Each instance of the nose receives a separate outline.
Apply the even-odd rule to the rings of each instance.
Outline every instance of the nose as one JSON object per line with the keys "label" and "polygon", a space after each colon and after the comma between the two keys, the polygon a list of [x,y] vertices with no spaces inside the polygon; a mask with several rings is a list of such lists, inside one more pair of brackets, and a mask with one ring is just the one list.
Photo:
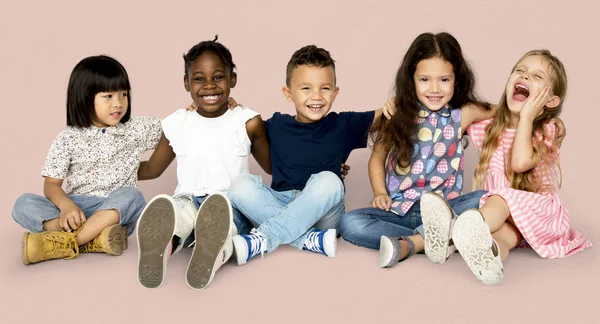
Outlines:
{"label": "nose", "polygon": [[122,107],[124,106],[124,102],[128,99],[126,97],[118,95],[114,95],[112,99],[112,106],[115,107]]}
{"label": "nose", "polygon": [[440,89],[438,82],[431,82],[429,87],[431,92],[438,92]]}
{"label": "nose", "polygon": [[311,99],[316,100],[320,100],[322,97],[321,91],[318,89],[314,89],[316,90],[311,91]]}
{"label": "nose", "polygon": [[215,84],[212,80],[209,80],[205,81],[203,88],[208,89],[213,89],[217,86]]}

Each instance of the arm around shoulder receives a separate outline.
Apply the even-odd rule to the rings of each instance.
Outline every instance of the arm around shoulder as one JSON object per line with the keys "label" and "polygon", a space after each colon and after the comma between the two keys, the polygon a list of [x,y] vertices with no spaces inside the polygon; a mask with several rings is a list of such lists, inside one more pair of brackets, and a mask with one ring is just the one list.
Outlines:
{"label": "arm around shoulder", "polygon": [[270,147],[266,128],[261,116],[257,115],[246,122],[246,128],[248,136],[251,142],[251,151],[253,156],[260,166],[267,174],[271,174],[272,170],[270,156]]}
{"label": "arm around shoulder", "polygon": [[461,127],[464,132],[471,124],[475,122],[485,120],[494,117],[497,111],[498,106],[490,104],[483,105],[474,103],[470,103],[461,108],[461,115],[462,113],[461,122]]}
{"label": "arm around shoulder", "polygon": [[140,163],[138,170],[138,180],[147,180],[156,178],[160,176],[166,169],[175,158],[175,154],[167,138],[162,134],[159,142],[155,150],[148,161],[144,161]]}

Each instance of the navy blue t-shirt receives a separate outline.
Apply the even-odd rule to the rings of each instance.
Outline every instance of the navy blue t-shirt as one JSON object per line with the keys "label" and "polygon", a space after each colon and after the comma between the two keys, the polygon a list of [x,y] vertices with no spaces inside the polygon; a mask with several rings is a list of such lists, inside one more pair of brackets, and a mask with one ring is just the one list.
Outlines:
{"label": "navy blue t-shirt", "polygon": [[270,143],[270,155],[272,166],[272,180],[271,187],[276,191],[303,190],[311,175],[324,171],[330,171],[341,177],[341,164],[346,161],[352,149],[367,147],[368,131],[374,119],[374,111],[368,112],[345,112],[339,113],[331,112],[323,119],[315,123],[298,123],[292,115],[277,113],[265,122]]}

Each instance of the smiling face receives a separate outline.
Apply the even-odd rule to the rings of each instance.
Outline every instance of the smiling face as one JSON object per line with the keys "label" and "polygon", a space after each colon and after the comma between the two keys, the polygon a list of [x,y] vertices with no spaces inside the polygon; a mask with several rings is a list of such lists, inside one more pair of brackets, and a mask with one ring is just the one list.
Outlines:
{"label": "smiling face", "polygon": [[455,77],[452,64],[439,57],[422,60],[417,64],[413,79],[418,100],[427,108],[432,111],[438,111],[443,107],[451,100],[454,93]]}
{"label": "smiling face", "polygon": [[205,117],[219,117],[227,111],[227,104],[230,93],[230,89],[235,86],[237,79],[237,75],[230,70],[221,60],[218,56],[210,52],[205,52],[190,64],[186,76],[184,76],[184,85],[186,90],[190,93],[193,100],[199,108],[198,113]]}
{"label": "smiling face", "polygon": [[331,108],[331,106],[335,99],[339,90],[335,85],[335,78],[333,68],[328,66],[324,67],[319,67],[307,65],[300,65],[293,69],[289,87],[284,87],[283,92],[287,100],[294,103],[297,114],[295,118],[298,122],[305,123],[313,123],[318,121],[325,117]]}
{"label": "smiling face", "polygon": [[539,55],[530,55],[521,60],[515,67],[509,78],[506,87],[506,94],[508,109],[514,114],[518,115],[523,107],[526,100],[532,95],[547,86],[552,90],[553,78],[551,67],[543,56]]}
{"label": "smiling face", "polygon": [[117,125],[128,110],[128,91],[124,90],[123,91],[105,92],[97,93],[94,98],[94,103],[95,115],[92,119],[92,124],[98,128],[102,128]]}

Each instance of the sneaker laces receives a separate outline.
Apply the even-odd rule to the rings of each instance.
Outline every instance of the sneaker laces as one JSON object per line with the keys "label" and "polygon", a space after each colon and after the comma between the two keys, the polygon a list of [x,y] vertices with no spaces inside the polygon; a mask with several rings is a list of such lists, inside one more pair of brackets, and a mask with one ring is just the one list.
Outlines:
{"label": "sneaker laces", "polygon": [[254,257],[260,253],[262,258],[267,249],[266,239],[263,234],[255,230],[246,236],[247,241],[248,245],[248,253],[249,255],[248,260]]}
{"label": "sneaker laces", "polygon": [[304,243],[304,249],[310,251],[323,254],[327,255],[326,254],[323,247],[324,244],[323,241],[324,236],[327,231],[318,230],[314,230],[310,232],[309,232],[306,239]]}

